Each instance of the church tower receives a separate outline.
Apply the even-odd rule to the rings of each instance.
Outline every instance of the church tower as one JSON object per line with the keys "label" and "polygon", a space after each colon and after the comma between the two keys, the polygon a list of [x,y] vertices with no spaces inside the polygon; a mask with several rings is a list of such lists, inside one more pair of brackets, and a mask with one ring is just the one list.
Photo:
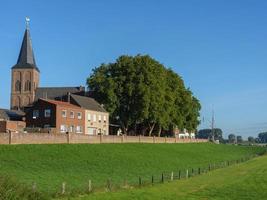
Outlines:
{"label": "church tower", "polygon": [[29,18],[26,18],[26,28],[23,39],[18,59],[16,64],[12,68],[12,73],[11,96],[11,100],[10,105],[11,109],[16,110],[24,110],[24,108],[30,105],[34,102],[36,89],[39,85],[39,74],[40,72],[36,64],[32,47],[32,44],[30,36],[29,25]]}

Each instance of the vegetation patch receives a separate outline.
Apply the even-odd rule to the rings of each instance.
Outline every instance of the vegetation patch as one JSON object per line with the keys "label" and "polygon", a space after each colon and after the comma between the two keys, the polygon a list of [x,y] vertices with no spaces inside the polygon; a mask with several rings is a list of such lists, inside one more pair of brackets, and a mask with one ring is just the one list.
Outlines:
{"label": "vegetation patch", "polygon": [[65,183],[65,195],[80,194],[85,193],[88,189],[88,183],[91,179],[92,189],[105,188],[109,182],[113,189],[120,186],[127,182],[128,185],[137,185],[141,176],[142,181],[151,180],[151,176],[154,175],[155,181],[159,181],[162,173],[170,174],[170,172],[194,168],[196,169],[206,167],[213,163],[219,163],[225,161],[231,161],[243,158],[263,152],[264,149],[260,147],[248,147],[228,145],[218,145],[206,143],[200,144],[112,144],[90,145],[86,144],[38,145],[4,145],[0,146],[0,167],[1,175],[16,177],[20,183],[24,183],[27,187],[32,188],[34,182],[37,191],[51,195],[61,195],[63,182]]}
{"label": "vegetation patch", "polygon": [[267,185],[267,156],[262,156],[244,163],[231,166],[230,167],[216,170],[202,176],[198,176],[185,180],[185,179],[164,184],[160,184],[153,186],[146,187],[138,189],[124,190],[108,193],[97,193],[83,197],[75,198],[75,200],[95,200],[97,199],[106,200],[104,199],[113,200],[127,199],[136,200],[142,199],[147,200],[159,200],[163,199],[174,200],[179,199],[183,200],[192,199],[215,199],[220,200],[227,199],[231,200],[248,199],[266,199],[267,193],[266,187]]}

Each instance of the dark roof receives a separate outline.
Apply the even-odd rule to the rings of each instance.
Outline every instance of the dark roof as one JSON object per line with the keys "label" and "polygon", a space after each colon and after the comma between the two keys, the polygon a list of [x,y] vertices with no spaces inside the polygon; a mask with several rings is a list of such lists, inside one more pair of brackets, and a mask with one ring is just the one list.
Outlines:
{"label": "dark roof", "polygon": [[52,104],[60,106],[73,108],[77,108],[81,109],[81,107],[70,103],[68,102],[60,101],[45,99],[40,99],[37,101],[44,101],[49,103]]}
{"label": "dark roof", "polygon": [[80,106],[85,109],[90,110],[101,112],[107,112],[99,103],[92,98],[84,96],[77,95],[71,94],[71,98]]}
{"label": "dark roof", "polygon": [[60,100],[61,100],[63,96],[65,96],[69,93],[84,93],[85,89],[85,88],[80,86],[78,87],[40,87],[36,89],[35,97],[35,101],[41,98],[45,99]]}
{"label": "dark roof", "polygon": [[21,111],[10,110],[6,109],[0,109],[0,119],[5,120],[14,120],[21,121],[22,119],[25,115],[25,113]]}
{"label": "dark roof", "polygon": [[17,62],[17,64],[12,67],[13,69],[20,68],[34,68],[39,71],[39,70],[36,64],[31,41],[29,29],[27,28],[26,28],[23,39],[19,55]]}

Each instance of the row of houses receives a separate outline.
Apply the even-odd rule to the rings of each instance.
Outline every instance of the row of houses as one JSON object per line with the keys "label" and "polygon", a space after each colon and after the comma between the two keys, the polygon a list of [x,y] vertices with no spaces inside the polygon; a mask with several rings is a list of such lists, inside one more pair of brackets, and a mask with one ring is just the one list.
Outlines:
{"label": "row of houses", "polygon": [[12,110],[2,109],[0,111],[0,132],[37,132],[60,133],[72,133],[94,135],[109,135],[109,113],[97,102],[92,98],[86,96],[82,96],[73,94],[68,94],[68,101],[63,101],[66,99],[59,100],[45,99],[41,98],[34,102],[32,106],[27,108],[25,112]]}
{"label": "row of houses", "polygon": [[95,135],[101,134],[102,135],[109,135],[109,113],[97,102],[92,98],[89,97],[71,94],[68,94],[67,101],[60,101],[48,99],[43,99],[41,98],[36,101],[31,108],[27,110],[26,115],[26,125],[28,130],[32,129],[33,130],[37,128],[43,130],[43,132],[48,131],[54,133],[73,133]]}
{"label": "row of houses", "polygon": [[31,108],[27,110],[26,115],[26,125],[28,129],[41,128],[44,130],[48,130],[52,132],[61,133],[74,133],[94,135],[100,134],[105,135],[109,135],[109,113],[97,102],[92,98],[89,97],[71,94],[68,94],[68,101],[59,101],[48,99],[44,99],[40,98]]}

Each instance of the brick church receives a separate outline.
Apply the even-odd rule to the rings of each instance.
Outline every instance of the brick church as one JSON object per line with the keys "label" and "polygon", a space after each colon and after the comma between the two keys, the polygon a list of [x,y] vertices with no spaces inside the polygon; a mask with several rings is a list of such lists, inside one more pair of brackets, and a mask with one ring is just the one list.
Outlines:
{"label": "brick church", "polygon": [[10,104],[11,110],[19,110],[23,111],[30,106],[36,101],[40,98],[51,99],[56,99],[60,100],[62,97],[68,93],[75,94],[85,94],[85,88],[80,86],[78,87],[39,87],[40,75],[40,71],[36,63],[32,46],[32,43],[30,35],[29,25],[27,24],[19,54],[17,62],[12,68],[12,73],[11,96],[11,100]]}

